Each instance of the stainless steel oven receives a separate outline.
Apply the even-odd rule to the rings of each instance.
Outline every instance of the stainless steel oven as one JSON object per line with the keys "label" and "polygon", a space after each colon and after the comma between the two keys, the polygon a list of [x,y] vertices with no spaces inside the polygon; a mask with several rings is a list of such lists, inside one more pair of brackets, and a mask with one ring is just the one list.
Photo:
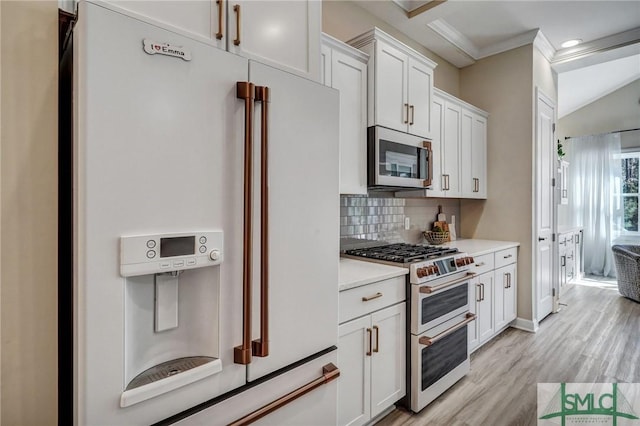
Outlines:
{"label": "stainless steel oven", "polygon": [[379,126],[373,126],[368,128],[368,185],[370,189],[409,188],[426,188],[431,186],[432,178],[432,158],[431,141],[417,136]]}

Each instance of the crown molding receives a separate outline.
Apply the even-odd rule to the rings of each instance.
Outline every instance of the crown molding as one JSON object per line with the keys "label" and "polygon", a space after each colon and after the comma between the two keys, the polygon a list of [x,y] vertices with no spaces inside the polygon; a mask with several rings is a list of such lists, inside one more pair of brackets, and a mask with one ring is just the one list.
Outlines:
{"label": "crown molding", "polygon": [[443,19],[436,19],[426,25],[444,39],[450,43],[470,57],[475,60],[478,59],[479,53],[478,49],[472,42]]}
{"label": "crown molding", "polygon": [[533,44],[541,53],[547,60],[547,61],[551,63],[556,53],[555,49],[544,34],[539,30],[534,40]]}
{"label": "crown molding", "polygon": [[592,41],[581,44],[575,47],[558,50],[552,60],[552,65],[560,64],[589,56],[598,53],[634,44],[640,42],[640,27]]}

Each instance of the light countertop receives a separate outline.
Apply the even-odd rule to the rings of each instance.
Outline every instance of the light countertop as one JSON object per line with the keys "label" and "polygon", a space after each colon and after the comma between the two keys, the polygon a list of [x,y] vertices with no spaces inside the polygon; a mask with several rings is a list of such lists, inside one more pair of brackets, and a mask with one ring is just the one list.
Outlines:
{"label": "light countertop", "polygon": [[339,270],[339,291],[345,290],[387,279],[405,275],[409,272],[408,268],[399,267],[376,263],[345,258],[341,258]]}
{"label": "light countertop", "polygon": [[465,252],[472,256],[477,256],[519,246],[521,244],[517,242],[505,241],[485,240],[479,239],[461,239],[443,244],[445,246],[456,248],[462,252]]}

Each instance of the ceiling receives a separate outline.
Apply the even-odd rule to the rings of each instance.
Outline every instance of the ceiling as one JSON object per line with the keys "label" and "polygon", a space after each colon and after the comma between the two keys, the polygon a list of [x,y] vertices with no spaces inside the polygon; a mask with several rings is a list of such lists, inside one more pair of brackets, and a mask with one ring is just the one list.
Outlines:
{"label": "ceiling", "polygon": [[[559,85],[574,83],[569,90],[559,86],[560,95],[558,108],[561,114],[570,112],[623,86],[635,74],[640,79],[640,0],[622,1],[533,1],[521,0],[499,1],[465,0],[431,1],[418,0],[356,0],[358,5],[460,68],[470,65],[479,59],[532,43],[536,45],[560,75]],[[562,49],[561,45],[565,40],[580,38],[582,43],[575,47]],[[577,78],[561,78],[564,73],[578,72]],[[611,61],[615,62],[603,68],[596,65]],[[607,75],[606,84],[603,84],[603,75]],[[412,10],[417,14],[409,19]],[[587,84],[597,80],[599,84]],[[420,7],[427,9],[420,13]]]}

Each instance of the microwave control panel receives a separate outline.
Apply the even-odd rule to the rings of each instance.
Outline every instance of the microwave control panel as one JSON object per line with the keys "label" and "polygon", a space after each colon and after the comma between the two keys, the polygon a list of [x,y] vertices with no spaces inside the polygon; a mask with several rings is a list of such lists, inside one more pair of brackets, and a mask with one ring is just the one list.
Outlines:
{"label": "microwave control panel", "polygon": [[121,252],[120,273],[123,277],[172,272],[218,265],[223,262],[223,231],[204,231],[192,233],[180,233],[145,235],[121,237]]}

